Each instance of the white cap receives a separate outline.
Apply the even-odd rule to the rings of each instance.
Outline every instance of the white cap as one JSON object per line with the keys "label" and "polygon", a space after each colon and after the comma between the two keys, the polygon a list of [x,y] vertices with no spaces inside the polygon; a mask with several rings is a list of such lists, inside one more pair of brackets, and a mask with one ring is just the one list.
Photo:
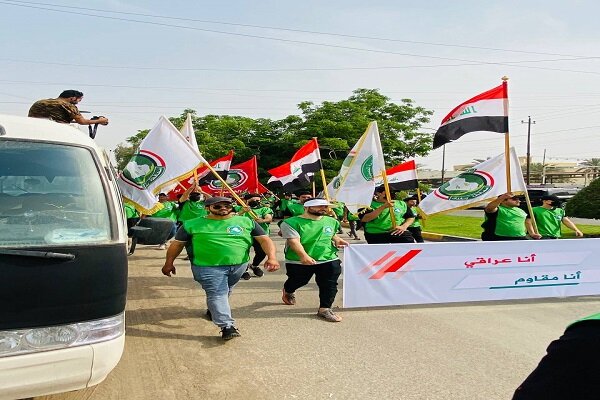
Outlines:
{"label": "white cap", "polygon": [[322,199],[318,198],[316,199],[311,199],[304,202],[303,205],[305,207],[328,206],[332,206],[331,202],[330,204],[326,199]]}

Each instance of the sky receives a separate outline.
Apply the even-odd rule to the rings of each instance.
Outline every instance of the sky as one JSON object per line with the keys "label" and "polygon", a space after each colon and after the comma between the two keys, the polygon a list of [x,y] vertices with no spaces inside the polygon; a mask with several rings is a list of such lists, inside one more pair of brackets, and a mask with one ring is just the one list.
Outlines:
{"label": "sky", "polygon": [[[65,89],[78,89],[86,94],[78,108],[109,117],[110,125],[98,127],[97,143],[110,150],[139,130],[151,128],[161,115],[178,116],[188,107],[200,114],[221,114],[277,119],[299,112],[297,104],[303,101],[337,101],[348,98],[356,88],[376,88],[394,102],[406,98],[435,113],[423,131],[433,133],[448,112],[462,102],[501,83],[502,76],[509,76],[509,119],[510,139],[519,156],[526,156],[527,120],[531,115],[531,161],[548,163],[600,158],[600,30],[596,19],[600,12],[600,1],[430,1],[426,2],[334,0],[193,1],[89,0],[85,2],[62,0],[28,1],[0,0],[0,114],[25,115],[34,100],[56,97]],[[503,153],[504,139],[502,134],[473,132],[446,146],[446,168]],[[416,160],[423,167],[440,170],[442,161],[441,147]]]}

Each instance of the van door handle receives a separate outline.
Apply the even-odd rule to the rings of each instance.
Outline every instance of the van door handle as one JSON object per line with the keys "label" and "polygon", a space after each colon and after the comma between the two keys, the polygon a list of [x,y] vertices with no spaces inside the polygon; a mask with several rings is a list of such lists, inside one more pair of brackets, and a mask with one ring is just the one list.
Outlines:
{"label": "van door handle", "polygon": [[31,257],[42,258],[62,260],[73,260],[77,257],[74,254],[64,253],[49,252],[39,251],[26,250],[4,249],[0,249],[0,255],[9,255]]}

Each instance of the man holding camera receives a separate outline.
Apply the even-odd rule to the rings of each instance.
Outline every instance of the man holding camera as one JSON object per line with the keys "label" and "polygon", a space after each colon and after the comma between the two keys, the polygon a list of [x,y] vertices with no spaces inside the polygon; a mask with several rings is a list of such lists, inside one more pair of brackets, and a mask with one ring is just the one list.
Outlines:
{"label": "man holding camera", "polygon": [[75,122],[81,125],[107,125],[109,121],[106,117],[95,117],[92,119],[87,119],[82,116],[76,105],[82,100],[83,96],[82,92],[74,90],[65,90],[55,99],[45,99],[35,102],[31,107],[28,114],[28,117],[49,119],[61,123],[67,123]]}

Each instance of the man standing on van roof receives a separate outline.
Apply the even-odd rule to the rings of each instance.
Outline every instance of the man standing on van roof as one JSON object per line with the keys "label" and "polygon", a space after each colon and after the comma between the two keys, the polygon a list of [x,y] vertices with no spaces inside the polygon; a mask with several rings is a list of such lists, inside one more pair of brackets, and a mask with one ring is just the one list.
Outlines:
{"label": "man standing on van roof", "polygon": [[109,121],[106,117],[100,117],[97,119],[87,119],[82,116],[76,105],[82,100],[83,96],[82,92],[74,90],[65,90],[55,99],[45,99],[35,102],[31,107],[28,114],[29,117],[38,118],[50,119],[56,122],[63,123],[67,123],[75,122],[81,125],[94,125],[96,124],[107,125]]}
{"label": "man standing on van roof", "polygon": [[[565,216],[565,212],[563,208],[561,208],[561,200],[555,195],[546,195],[542,197],[542,205],[532,208],[533,214],[540,234],[542,239],[557,239],[561,237],[561,223],[574,231],[577,237],[583,237],[583,234],[570,219]],[[527,217],[529,220],[530,216]]]}
{"label": "man standing on van roof", "polygon": [[253,238],[257,240],[268,257],[263,267],[268,271],[276,271],[279,267],[274,244],[257,222],[249,218],[232,213],[232,199],[225,197],[211,197],[204,202],[210,214],[203,218],[196,218],[186,221],[178,231],[168,250],[162,273],[169,277],[177,272],[173,262],[186,245],[191,261],[194,279],[200,283],[205,292],[208,309],[207,314],[215,324],[221,328],[222,340],[228,340],[240,336],[235,324],[228,299],[235,284],[237,284],[248,265],[249,253]]}

